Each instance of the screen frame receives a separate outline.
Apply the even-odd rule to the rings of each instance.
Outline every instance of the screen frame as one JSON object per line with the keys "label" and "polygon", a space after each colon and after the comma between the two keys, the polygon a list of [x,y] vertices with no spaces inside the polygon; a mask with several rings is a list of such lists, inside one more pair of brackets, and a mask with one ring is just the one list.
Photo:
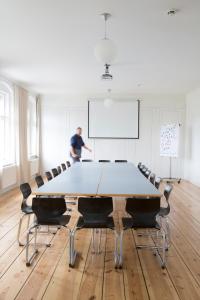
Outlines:
{"label": "screen frame", "polygon": [[116,139],[133,140],[131,139],[136,140],[138,140],[140,137],[140,101],[139,99],[137,100],[133,100],[137,102],[138,106],[138,133],[137,137],[132,137],[134,138],[128,137],[98,137],[90,136],[90,121],[89,123],[90,117],[89,119],[90,111],[90,102],[95,100],[88,100],[88,139],[114,139],[118,140]]}

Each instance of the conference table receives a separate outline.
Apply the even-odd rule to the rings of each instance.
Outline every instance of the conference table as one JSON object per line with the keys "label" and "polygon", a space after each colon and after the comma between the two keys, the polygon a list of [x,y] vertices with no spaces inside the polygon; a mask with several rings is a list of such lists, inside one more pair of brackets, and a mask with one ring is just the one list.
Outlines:
{"label": "conference table", "polygon": [[134,201],[135,210],[134,219],[135,225],[143,227],[147,224],[155,225],[155,217],[160,209],[160,204],[161,194],[147,178],[131,163],[110,163],[85,162],[73,164],[74,165],[33,192],[37,196],[70,196],[77,197],[84,196],[94,197],[94,202],[96,197],[113,197],[113,201],[117,199],[117,197],[130,198]]}
{"label": "conference table", "polygon": [[152,185],[148,179],[144,177],[138,169],[133,163],[110,163],[88,162],[80,163],[75,164],[70,168],[63,172],[61,174],[34,191],[33,194],[38,196],[47,195],[61,195],[78,197],[81,196],[98,196],[125,197],[123,198],[132,197],[156,198],[160,199],[161,193]]}

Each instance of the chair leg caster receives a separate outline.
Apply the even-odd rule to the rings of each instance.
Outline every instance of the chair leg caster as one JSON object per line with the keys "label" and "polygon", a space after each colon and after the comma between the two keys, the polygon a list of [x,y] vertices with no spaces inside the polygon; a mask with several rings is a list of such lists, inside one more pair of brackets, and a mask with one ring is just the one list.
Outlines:
{"label": "chair leg caster", "polygon": [[166,269],[166,263],[162,262],[161,267],[163,270]]}
{"label": "chair leg caster", "polygon": [[25,245],[19,242],[19,245],[20,247],[25,246]]}
{"label": "chair leg caster", "polygon": [[166,269],[166,265],[164,264],[161,265],[162,269]]}
{"label": "chair leg caster", "polygon": [[70,269],[71,268],[74,268],[74,264],[69,264]]}
{"label": "chair leg caster", "polygon": [[46,247],[51,247],[51,244],[46,244]]}
{"label": "chair leg caster", "polygon": [[29,262],[27,262],[26,265],[28,267],[32,264]]}

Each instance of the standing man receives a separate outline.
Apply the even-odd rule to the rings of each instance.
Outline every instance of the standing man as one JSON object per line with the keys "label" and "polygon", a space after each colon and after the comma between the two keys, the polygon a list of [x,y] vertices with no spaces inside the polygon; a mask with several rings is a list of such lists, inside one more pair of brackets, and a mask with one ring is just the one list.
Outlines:
{"label": "standing man", "polygon": [[70,144],[71,144],[70,155],[73,161],[73,163],[79,162],[81,157],[82,147],[83,147],[89,151],[90,152],[92,152],[92,150],[86,146],[81,136],[82,134],[82,128],[80,127],[79,126],[76,130],[76,134],[71,137]]}

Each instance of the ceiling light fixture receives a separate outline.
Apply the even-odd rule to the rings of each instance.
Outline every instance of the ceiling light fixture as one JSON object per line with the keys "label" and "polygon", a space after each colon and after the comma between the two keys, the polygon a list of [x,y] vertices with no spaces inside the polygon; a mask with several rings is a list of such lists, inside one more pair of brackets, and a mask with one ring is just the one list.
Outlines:
{"label": "ceiling light fixture", "polygon": [[98,61],[103,62],[104,65],[110,65],[114,60],[116,56],[117,50],[116,52],[116,47],[113,41],[108,38],[107,33],[107,21],[111,16],[111,14],[109,13],[102,13],[101,16],[103,17],[105,24],[105,29],[104,38],[99,41],[95,47],[94,52],[96,57]]}
{"label": "ceiling light fixture", "polygon": [[169,16],[175,16],[177,14],[178,10],[174,9],[169,10],[167,13]]}
{"label": "ceiling light fixture", "polygon": [[112,80],[113,78],[112,73],[111,75],[109,69],[110,65],[109,64],[105,64],[105,72],[101,75],[101,79],[104,80]]}

